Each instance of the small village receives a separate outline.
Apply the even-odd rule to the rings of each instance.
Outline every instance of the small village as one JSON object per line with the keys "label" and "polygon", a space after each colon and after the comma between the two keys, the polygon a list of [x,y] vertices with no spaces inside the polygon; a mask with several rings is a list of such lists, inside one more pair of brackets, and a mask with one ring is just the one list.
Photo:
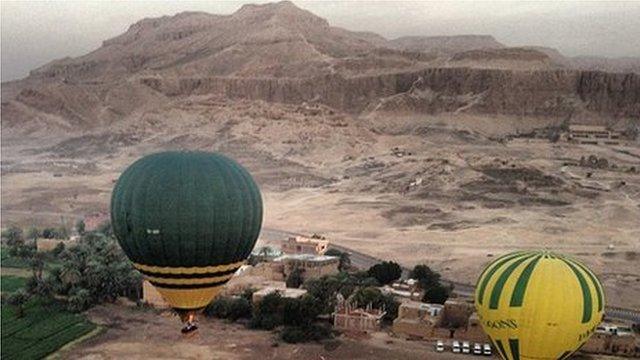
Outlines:
{"label": "small village", "polygon": [[[438,352],[449,351],[455,353],[493,356],[495,350],[483,330],[473,304],[473,298],[450,291],[449,297],[442,303],[422,303],[425,293],[416,279],[400,278],[387,285],[378,287],[381,293],[390,295],[398,302],[397,315],[391,322],[384,322],[387,309],[370,303],[363,307],[358,307],[357,302],[338,293],[334,309],[330,317],[323,318],[345,336],[359,337],[384,331],[393,337],[424,342]],[[267,295],[276,294],[284,298],[299,299],[308,293],[303,284],[299,287],[289,286],[287,280],[299,273],[301,277],[299,284],[324,277],[335,276],[341,272],[341,258],[344,253],[332,250],[331,243],[320,236],[315,235],[311,237],[295,236],[283,241],[280,248],[273,246],[256,247],[250,260],[253,264],[244,265],[227,285],[224,296],[239,297],[249,289],[253,289],[252,298],[253,306],[258,306]],[[636,357],[640,355],[640,343],[630,324],[606,319],[581,350],[585,353],[613,355],[627,357]],[[152,285],[145,280],[143,287],[143,301],[157,308],[169,308]],[[358,271],[351,267],[348,271]]]}

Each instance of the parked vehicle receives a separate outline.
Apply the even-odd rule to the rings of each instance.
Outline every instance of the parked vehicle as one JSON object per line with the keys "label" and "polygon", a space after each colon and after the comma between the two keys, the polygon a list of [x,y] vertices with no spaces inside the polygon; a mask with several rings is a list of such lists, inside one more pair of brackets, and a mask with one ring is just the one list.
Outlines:
{"label": "parked vehicle", "polygon": [[482,345],[478,343],[475,343],[473,349],[473,354],[476,355],[482,355],[483,353]]}
{"label": "parked vehicle", "polygon": [[452,348],[452,352],[456,353],[460,353],[461,351],[461,347],[459,342],[457,341],[453,341]]}
{"label": "parked vehicle", "polygon": [[468,341],[464,341],[462,344],[462,353],[469,354],[471,352],[470,343]]}
{"label": "parked vehicle", "polygon": [[490,344],[486,343],[485,343],[483,347],[483,354],[486,355],[491,356],[492,354],[492,352]]}
{"label": "parked vehicle", "polygon": [[435,347],[435,350],[438,352],[443,352],[445,349],[444,344],[442,340],[437,340]]}

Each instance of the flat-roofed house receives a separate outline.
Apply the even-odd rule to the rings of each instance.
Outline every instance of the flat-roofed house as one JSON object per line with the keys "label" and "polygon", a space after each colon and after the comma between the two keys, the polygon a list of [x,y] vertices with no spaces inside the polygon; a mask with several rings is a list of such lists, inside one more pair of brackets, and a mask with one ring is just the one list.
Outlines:
{"label": "flat-roofed house", "polygon": [[569,141],[581,144],[606,145],[619,145],[622,134],[617,131],[608,130],[605,126],[595,125],[569,125],[569,129],[567,137]]}
{"label": "flat-roofed house", "polygon": [[435,304],[431,304],[414,301],[405,301],[400,304],[398,311],[398,316],[393,323],[392,329],[395,334],[409,338],[427,339],[436,336],[436,327],[440,324],[444,307],[443,305]]}
{"label": "flat-roofed house", "polygon": [[270,294],[275,293],[279,294],[282,298],[290,298],[294,299],[299,298],[306,294],[307,290],[303,289],[291,288],[283,288],[268,286],[257,291],[252,294],[252,302],[257,305],[264,297]]}
{"label": "flat-roofed house", "polygon": [[271,263],[272,275],[271,280],[283,281],[288,278],[292,271],[297,268],[301,271],[303,282],[309,279],[318,278],[327,275],[332,275],[338,273],[339,258],[334,256],[303,254],[286,254],[277,258]]}
{"label": "flat-roofed house", "polygon": [[324,239],[312,238],[300,236],[290,237],[283,243],[282,247],[282,251],[286,254],[304,254],[323,255],[328,249],[330,242]]}

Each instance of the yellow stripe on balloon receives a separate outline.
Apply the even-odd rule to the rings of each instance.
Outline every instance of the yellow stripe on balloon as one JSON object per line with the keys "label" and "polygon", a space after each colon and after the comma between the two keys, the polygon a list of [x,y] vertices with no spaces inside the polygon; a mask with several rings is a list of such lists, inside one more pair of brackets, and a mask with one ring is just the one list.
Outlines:
{"label": "yellow stripe on balloon", "polygon": [[224,285],[220,285],[207,288],[191,289],[171,289],[156,287],[156,288],[161,295],[170,306],[176,309],[186,309],[190,310],[204,308],[217,296],[222,289]]}
{"label": "yellow stripe on balloon", "polygon": [[202,267],[165,267],[148,265],[133,263],[134,267],[139,270],[144,271],[163,274],[197,274],[208,273],[221,272],[225,271],[234,270],[244,265],[245,261],[234,262],[236,263]]}
{"label": "yellow stripe on balloon", "polygon": [[218,282],[226,281],[235,275],[233,273],[231,274],[216,277],[198,278],[183,278],[185,279],[177,278],[163,278],[145,275],[145,278],[153,283],[164,284],[173,284],[177,285],[184,284],[204,284]]}

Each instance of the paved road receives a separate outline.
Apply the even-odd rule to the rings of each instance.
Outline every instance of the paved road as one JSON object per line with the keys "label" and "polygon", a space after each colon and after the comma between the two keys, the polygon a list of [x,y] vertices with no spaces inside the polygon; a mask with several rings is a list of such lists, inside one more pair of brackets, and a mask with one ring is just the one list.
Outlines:
{"label": "paved road", "polygon": [[[344,246],[330,243],[330,248],[349,253],[352,265],[361,269],[366,269],[384,260]],[[611,307],[607,306],[605,312],[606,318],[628,321],[635,323],[640,323],[640,310]],[[267,240],[274,241],[283,240],[290,236],[303,235],[301,234],[274,229],[263,228],[261,236]],[[460,296],[473,297],[475,290],[474,285],[442,278],[442,282],[451,283],[455,286],[453,292]],[[403,278],[408,277],[410,269],[403,266]]]}

